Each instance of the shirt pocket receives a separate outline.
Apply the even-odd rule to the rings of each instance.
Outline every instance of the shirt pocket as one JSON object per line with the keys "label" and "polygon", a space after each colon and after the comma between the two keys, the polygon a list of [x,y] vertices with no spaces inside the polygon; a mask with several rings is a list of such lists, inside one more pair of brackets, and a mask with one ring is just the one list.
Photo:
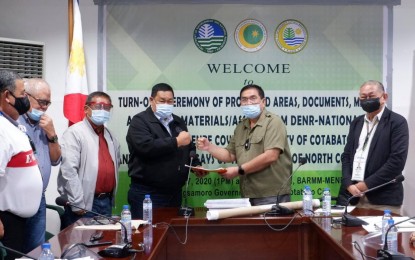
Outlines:
{"label": "shirt pocket", "polygon": [[248,150],[251,150],[256,153],[262,153],[263,151],[264,144],[263,143],[264,136],[252,136],[250,139],[250,149]]}

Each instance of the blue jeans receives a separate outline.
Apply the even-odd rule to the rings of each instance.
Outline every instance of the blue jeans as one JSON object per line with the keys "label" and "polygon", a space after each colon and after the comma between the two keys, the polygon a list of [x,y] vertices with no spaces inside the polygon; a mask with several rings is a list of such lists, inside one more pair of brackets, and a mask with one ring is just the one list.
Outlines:
{"label": "blue jeans", "polygon": [[[94,198],[93,203],[91,211],[94,212],[110,217],[112,216],[112,205],[111,198],[108,197],[100,199],[101,198]],[[74,223],[78,220],[82,218],[91,218],[98,215],[93,213],[89,212],[81,216],[74,213],[69,205],[65,207],[65,212],[63,216],[63,228],[65,228],[70,225]]]}
{"label": "blue jeans", "polygon": [[27,219],[25,226],[26,231],[24,248],[24,252],[29,252],[38,246],[45,242],[46,222],[46,202],[45,195],[43,192],[41,199],[39,208],[35,215]]}
{"label": "blue jeans", "polygon": [[146,194],[149,194],[152,201],[152,205],[153,209],[155,208],[168,207],[180,207],[182,200],[181,189],[175,192],[169,193],[168,194],[160,193],[157,189],[147,186],[135,183],[131,183],[130,188],[128,192],[128,202],[130,206],[132,215],[132,219],[143,219],[143,201]]}

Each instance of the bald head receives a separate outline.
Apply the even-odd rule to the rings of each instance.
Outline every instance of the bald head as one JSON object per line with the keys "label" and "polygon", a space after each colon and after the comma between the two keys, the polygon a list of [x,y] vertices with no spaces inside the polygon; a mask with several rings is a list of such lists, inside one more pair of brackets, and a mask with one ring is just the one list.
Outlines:
{"label": "bald head", "polygon": [[382,83],[378,81],[374,80],[369,80],[365,82],[361,85],[361,88],[367,86],[374,86],[380,94],[381,93],[386,92],[386,90]]}
{"label": "bald head", "polygon": [[26,93],[28,94],[30,98],[29,98],[31,105],[31,107],[39,110],[46,111],[50,103],[51,97],[51,93],[49,84],[44,80],[39,78],[34,78],[30,79],[25,79],[25,80],[24,84]]}
{"label": "bald head", "polygon": [[50,97],[50,89],[49,85],[45,80],[38,78],[32,78],[30,79],[25,79],[25,85],[24,83],[25,89],[25,91],[31,95],[36,96],[40,93],[43,92],[48,92]]}

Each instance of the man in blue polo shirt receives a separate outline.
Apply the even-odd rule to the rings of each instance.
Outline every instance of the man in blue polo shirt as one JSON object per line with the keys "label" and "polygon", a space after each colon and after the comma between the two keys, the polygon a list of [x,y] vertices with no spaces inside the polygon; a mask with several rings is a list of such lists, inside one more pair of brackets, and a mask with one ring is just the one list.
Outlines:
{"label": "man in blue polo shirt", "polygon": [[35,78],[25,80],[24,86],[30,102],[31,108],[28,112],[20,116],[18,120],[20,129],[30,136],[36,148],[36,157],[42,175],[43,183],[43,192],[39,208],[36,214],[27,220],[26,225],[25,248],[24,252],[28,252],[45,242],[46,220],[46,206],[45,191],[48,185],[51,172],[51,166],[55,166],[59,164],[61,160],[61,150],[55,130],[52,118],[45,113],[50,105],[51,93],[48,83],[42,79]]}

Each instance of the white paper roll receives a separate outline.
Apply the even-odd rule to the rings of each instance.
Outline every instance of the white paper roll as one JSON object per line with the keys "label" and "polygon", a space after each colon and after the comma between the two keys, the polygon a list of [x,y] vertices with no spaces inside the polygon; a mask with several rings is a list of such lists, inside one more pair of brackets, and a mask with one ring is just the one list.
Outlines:
{"label": "white paper roll", "polygon": [[[274,204],[269,204],[267,205],[254,206],[248,207],[244,207],[229,209],[211,210],[207,211],[207,215],[206,216],[208,220],[214,220],[226,218],[230,217],[247,215],[264,213],[270,211]],[[279,203],[279,205],[292,209],[302,209],[302,201],[294,201],[296,202],[291,202]],[[319,207],[321,202],[317,199],[313,199],[313,207]]]}

